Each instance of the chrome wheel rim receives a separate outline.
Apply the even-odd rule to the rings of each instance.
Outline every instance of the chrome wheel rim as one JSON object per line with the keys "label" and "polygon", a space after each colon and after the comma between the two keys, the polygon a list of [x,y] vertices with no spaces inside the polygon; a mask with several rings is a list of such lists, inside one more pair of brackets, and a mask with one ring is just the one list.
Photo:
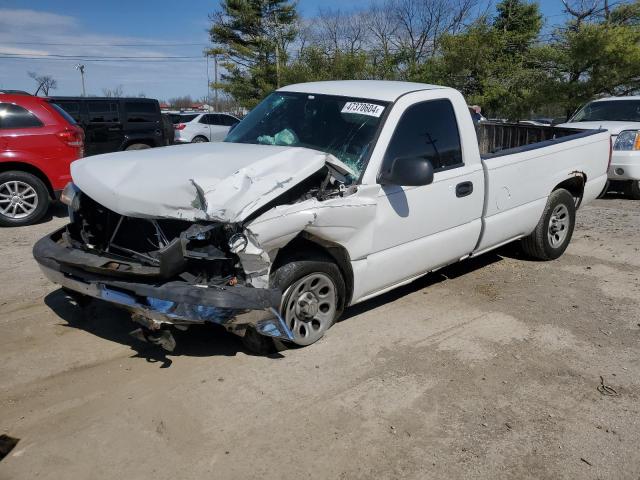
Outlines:
{"label": "chrome wheel rim", "polygon": [[205,141],[205,139],[201,137],[196,137],[193,141],[193,143],[204,143]]}
{"label": "chrome wheel rim", "polygon": [[21,219],[29,216],[37,209],[38,203],[38,197],[34,188],[27,183],[21,181],[13,180],[0,184],[0,214],[13,219]]}
{"label": "chrome wheel rim", "polygon": [[316,341],[323,336],[326,330],[331,326],[336,314],[337,296],[336,288],[331,278],[323,273],[312,273],[298,280],[287,289],[283,297],[286,302],[282,308],[284,319],[293,334],[293,343],[300,345],[308,345]]}
{"label": "chrome wheel rim", "polygon": [[551,215],[548,228],[548,239],[550,244],[553,248],[557,248],[561,246],[567,237],[570,223],[569,210],[565,205],[557,205],[554,209]]}

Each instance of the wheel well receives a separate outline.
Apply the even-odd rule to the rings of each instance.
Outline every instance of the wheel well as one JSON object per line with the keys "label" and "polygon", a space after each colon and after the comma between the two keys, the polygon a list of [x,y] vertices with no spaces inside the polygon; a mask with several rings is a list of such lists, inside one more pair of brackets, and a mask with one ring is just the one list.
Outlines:
{"label": "wheel well", "polygon": [[55,195],[51,184],[48,178],[41,170],[34,166],[26,163],[16,162],[0,162],[0,173],[8,171],[16,171],[14,170],[22,171],[33,174],[37,177],[43,182],[47,189],[51,198],[54,199]]}
{"label": "wheel well", "polygon": [[582,172],[573,172],[571,178],[569,178],[554,187],[553,191],[560,189],[564,189],[568,191],[575,198],[576,208],[580,206],[584,193],[584,189],[586,182],[586,174]]}
{"label": "wheel well", "polygon": [[353,273],[348,252],[340,245],[303,233],[294,239],[285,246],[279,250],[271,267],[271,271],[274,271],[288,260],[294,259],[298,259],[312,252],[325,257],[329,260],[334,262],[339,268],[344,280],[346,289],[345,307],[350,304],[353,292]]}

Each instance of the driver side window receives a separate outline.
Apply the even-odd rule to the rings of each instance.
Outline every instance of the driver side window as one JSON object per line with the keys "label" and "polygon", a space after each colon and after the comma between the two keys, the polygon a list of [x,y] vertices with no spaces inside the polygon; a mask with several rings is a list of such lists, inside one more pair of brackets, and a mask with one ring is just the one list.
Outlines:
{"label": "driver side window", "polygon": [[452,104],[449,100],[443,99],[439,100],[427,101],[410,106],[402,115],[395,130],[385,154],[383,165],[397,158],[408,158],[419,157],[428,159],[432,165],[435,172],[463,166],[463,159],[458,128]]}

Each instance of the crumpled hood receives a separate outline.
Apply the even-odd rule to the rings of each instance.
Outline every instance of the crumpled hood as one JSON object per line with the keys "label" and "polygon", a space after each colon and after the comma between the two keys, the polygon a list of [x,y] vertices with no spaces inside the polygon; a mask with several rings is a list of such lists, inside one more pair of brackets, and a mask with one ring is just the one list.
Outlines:
{"label": "crumpled hood", "polygon": [[640,130],[640,123],[624,121],[595,121],[591,122],[574,122],[555,125],[558,127],[572,128],[585,130],[598,129],[604,129],[609,131],[614,136],[625,130]]}
{"label": "crumpled hood", "polygon": [[332,155],[306,148],[224,143],[202,143],[114,153],[89,157],[72,163],[71,170],[73,180],[80,190],[100,204],[121,215],[142,218],[170,218],[188,220],[213,220],[227,222],[240,222],[259,208],[304,180],[328,163],[349,169]]}

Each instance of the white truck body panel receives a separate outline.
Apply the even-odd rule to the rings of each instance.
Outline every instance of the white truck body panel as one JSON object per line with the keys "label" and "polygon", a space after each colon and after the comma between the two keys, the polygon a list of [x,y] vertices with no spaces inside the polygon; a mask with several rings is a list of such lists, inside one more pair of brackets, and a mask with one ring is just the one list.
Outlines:
{"label": "white truck body panel", "polygon": [[[577,176],[586,181],[583,203],[593,200],[605,184],[609,147],[609,133],[590,132],[584,136],[526,147],[481,160],[475,129],[464,98],[456,90],[428,85],[397,82],[344,81],[286,86],[282,91],[324,95],[351,96],[391,102],[371,155],[361,178],[340,196],[320,201],[316,198],[276,206],[245,222],[253,213],[327,164],[340,165],[333,155],[305,148],[225,143],[174,147],[93,157],[75,162],[72,168],[73,181],[97,202],[123,215],[242,223],[250,245],[239,257],[250,283],[256,287],[268,286],[270,268],[279,250],[302,234],[343,249],[347,253],[353,275],[352,304],[379,294],[433,270],[531,233],[539,220],[549,195],[560,184]],[[379,184],[377,180],[388,145],[404,112],[417,103],[443,99],[452,103],[458,128],[464,165],[435,172],[432,184],[415,187]],[[457,196],[460,183],[472,183],[473,192]]]}

